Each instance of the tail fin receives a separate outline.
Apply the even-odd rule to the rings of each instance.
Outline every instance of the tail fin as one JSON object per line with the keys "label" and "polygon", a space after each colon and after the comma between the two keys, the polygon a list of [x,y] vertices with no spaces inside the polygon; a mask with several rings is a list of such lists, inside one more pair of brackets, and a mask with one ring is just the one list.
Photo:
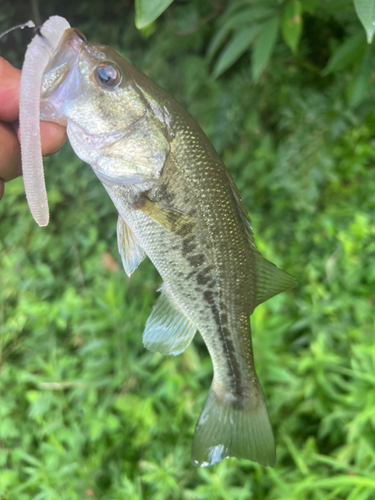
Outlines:
{"label": "tail fin", "polygon": [[213,465],[226,458],[232,457],[243,458],[257,462],[262,465],[273,466],[275,462],[275,445],[273,433],[261,387],[259,383],[253,400],[249,398],[241,407],[233,404],[234,397],[228,393],[225,397],[215,392],[212,385],[203,409],[196,426],[192,450],[192,463],[197,467],[203,467]]}

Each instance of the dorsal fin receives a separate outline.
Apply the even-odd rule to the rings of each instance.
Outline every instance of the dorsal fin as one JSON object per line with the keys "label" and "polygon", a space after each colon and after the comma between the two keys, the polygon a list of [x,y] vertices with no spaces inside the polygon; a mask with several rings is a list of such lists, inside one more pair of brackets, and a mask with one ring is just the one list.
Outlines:
{"label": "dorsal fin", "polygon": [[147,321],[143,337],[143,342],[145,347],[152,351],[170,355],[177,355],[185,350],[192,340],[196,332],[196,327],[177,305],[166,289],[162,285],[161,289],[162,293],[157,300]]}
{"label": "dorsal fin", "polygon": [[281,270],[275,265],[263,257],[256,247],[251,225],[251,221],[248,214],[240,193],[233,180],[228,174],[229,181],[239,212],[240,217],[244,225],[245,230],[247,234],[250,248],[254,255],[256,268],[256,295],[254,308],[267,300],[280,293],[296,286],[298,282],[291,275]]}
{"label": "dorsal fin", "polygon": [[256,249],[254,251],[256,266],[256,295],[254,308],[272,297],[297,285],[297,280],[286,272],[281,270],[276,265],[265,259]]}
{"label": "dorsal fin", "polygon": [[143,249],[139,244],[137,240],[128,226],[119,214],[117,225],[117,233],[118,247],[119,251],[122,261],[124,269],[126,273],[129,277],[139,265],[145,257],[146,255]]}
{"label": "dorsal fin", "polygon": [[252,230],[251,221],[245,206],[242,200],[242,197],[234,181],[231,176],[227,173],[228,180],[232,190],[233,195],[237,204],[238,212],[243,223],[248,239],[249,243],[251,247],[256,248],[255,242]]}

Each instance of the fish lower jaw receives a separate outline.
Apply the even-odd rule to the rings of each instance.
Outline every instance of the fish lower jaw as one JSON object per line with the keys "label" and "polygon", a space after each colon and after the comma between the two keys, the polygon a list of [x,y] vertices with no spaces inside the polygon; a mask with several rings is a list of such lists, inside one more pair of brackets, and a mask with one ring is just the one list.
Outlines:
{"label": "fish lower jaw", "polygon": [[96,165],[91,165],[96,175],[101,182],[108,187],[116,186],[135,185],[140,185],[146,183],[148,184],[154,180],[149,178],[138,176],[119,176],[109,172],[102,169]]}
{"label": "fish lower jaw", "polygon": [[45,121],[54,122],[66,127],[67,125],[67,120],[66,116],[62,114],[60,109],[51,104],[50,102],[41,100],[40,120]]}
{"label": "fish lower jaw", "polygon": [[101,182],[107,186],[137,184],[152,182],[156,180],[155,176],[151,175],[150,169],[146,164],[144,174],[139,171],[143,166],[135,163],[132,157],[126,157],[126,149],[123,155],[115,155],[108,150],[126,135],[126,131],[122,130],[111,133],[96,134],[88,133],[83,127],[72,120],[68,119],[67,133],[72,147],[79,158],[90,165]]}
{"label": "fish lower jaw", "polygon": [[88,131],[86,128],[80,125],[70,118],[69,117],[67,121],[68,125],[68,133],[70,141],[71,137],[75,137],[76,142],[79,141],[83,147],[97,151],[98,151],[108,146],[113,144],[125,136],[127,132],[126,130],[119,130],[112,132],[103,132],[97,133]]}

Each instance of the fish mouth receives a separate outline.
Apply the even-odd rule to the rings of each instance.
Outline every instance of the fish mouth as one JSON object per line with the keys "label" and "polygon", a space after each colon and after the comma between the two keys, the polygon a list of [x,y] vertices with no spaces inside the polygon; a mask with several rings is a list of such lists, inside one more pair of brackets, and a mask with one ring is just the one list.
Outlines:
{"label": "fish mouth", "polygon": [[57,89],[64,80],[73,66],[78,62],[82,48],[86,45],[86,41],[83,35],[79,31],[74,28],[70,28],[65,31],[59,44],[51,58],[44,72],[41,93],[41,98],[45,99],[51,96]]}
{"label": "fish mouth", "polygon": [[41,120],[56,122],[62,125],[66,126],[67,122],[62,110],[62,106],[67,97],[71,98],[74,93],[80,86],[82,79],[79,70],[79,61],[82,50],[87,43],[84,35],[74,28],[70,28],[65,31],[60,42],[44,72],[41,91],[41,111],[40,116]]}
{"label": "fish mouth", "polygon": [[65,31],[57,48],[52,56],[48,65],[44,71],[41,92],[41,107],[40,120],[56,122],[64,126],[68,125],[67,124],[66,114],[63,108],[65,102],[75,99],[85,90],[85,78],[90,67],[95,65],[98,61],[105,59],[105,55],[101,49],[102,45],[96,44],[88,43],[83,34],[79,32],[76,28],[70,28]]}

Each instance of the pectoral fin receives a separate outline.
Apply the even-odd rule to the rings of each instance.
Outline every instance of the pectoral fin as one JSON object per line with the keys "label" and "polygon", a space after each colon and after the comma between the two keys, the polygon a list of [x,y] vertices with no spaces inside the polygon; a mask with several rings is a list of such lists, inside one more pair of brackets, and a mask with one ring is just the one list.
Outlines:
{"label": "pectoral fin", "polygon": [[177,355],[185,350],[192,340],[196,332],[196,327],[178,306],[168,292],[162,287],[162,292],[154,306],[151,314],[146,323],[146,327],[143,336],[143,342],[145,347],[152,351],[170,355]]}
{"label": "pectoral fin", "polygon": [[297,280],[287,273],[279,269],[272,263],[267,260],[256,250],[254,250],[256,267],[256,294],[255,307],[272,297],[297,285]]}
{"label": "pectoral fin", "polygon": [[155,221],[170,231],[177,233],[183,233],[187,228],[191,228],[191,224],[193,224],[193,219],[187,215],[180,211],[169,207],[163,207],[149,199],[147,195],[141,195],[138,199],[136,203],[133,204],[133,208],[141,211],[150,217]]}
{"label": "pectoral fin", "polygon": [[126,273],[129,277],[139,265],[145,257],[146,255],[143,249],[139,244],[137,240],[128,226],[123,219],[119,215],[117,226],[117,233],[118,247],[119,251],[122,261],[124,269]]}

